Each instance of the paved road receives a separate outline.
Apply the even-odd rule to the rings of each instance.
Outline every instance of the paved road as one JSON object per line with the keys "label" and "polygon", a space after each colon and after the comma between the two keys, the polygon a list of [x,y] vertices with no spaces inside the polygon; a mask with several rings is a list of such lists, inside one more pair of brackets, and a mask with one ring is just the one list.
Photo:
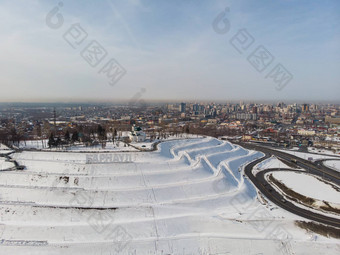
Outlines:
{"label": "paved road", "polygon": [[326,180],[336,184],[340,186],[340,172],[339,172],[328,167],[324,165],[319,162],[312,162],[293,155],[280,151],[279,151],[266,147],[255,144],[249,143],[245,143],[241,142],[240,145],[245,148],[254,150],[261,151],[266,154],[273,155],[288,161],[290,162],[294,159],[296,161],[296,165],[304,169],[309,173],[320,176],[321,177]]}
{"label": "paved road", "polygon": [[[331,169],[335,170],[333,168],[329,167],[324,164],[324,161],[330,161],[328,160],[336,161],[334,160],[339,161],[340,161],[340,159],[322,159],[318,160],[315,160],[315,163],[319,165],[323,165],[321,166]],[[337,171],[337,170],[334,171],[340,172],[340,170]]]}
{"label": "paved road", "polygon": [[284,209],[290,212],[308,219],[312,220],[339,228],[340,228],[340,220],[312,212],[309,210],[300,208],[296,206],[292,203],[288,201],[268,183],[264,177],[267,173],[275,171],[291,171],[300,172],[300,171],[288,169],[267,169],[260,172],[255,176],[252,172],[253,167],[260,162],[270,157],[270,154],[265,154],[267,155],[249,164],[245,168],[245,173],[248,177],[260,191],[262,194],[274,203]]}
{"label": "paved road", "polygon": [[[267,173],[275,171],[296,171],[298,170],[286,169],[267,169],[260,172],[255,175],[252,172],[253,167],[257,164],[273,155],[283,158],[290,161],[293,158],[297,160],[297,165],[304,168],[310,169],[309,173],[314,175],[321,176],[324,174],[325,176],[335,180],[339,181],[339,178],[332,173],[328,176],[328,172],[323,173],[324,169],[319,170],[319,167],[309,164],[312,162],[302,160],[289,154],[283,155],[288,153],[282,153],[272,150],[261,149],[260,151],[264,152],[265,156],[249,164],[245,168],[245,173],[248,177],[265,197],[277,205],[286,210],[299,216],[321,223],[329,225],[335,227],[340,228],[340,220],[331,217],[316,213],[306,209],[301,208],[296,206],[292,203],[288,201],[268,183],[264,177]],[[251,145],[245,144],[247,145],[239,144],[249,149],[254,149],[259,150],[258,148]]]}

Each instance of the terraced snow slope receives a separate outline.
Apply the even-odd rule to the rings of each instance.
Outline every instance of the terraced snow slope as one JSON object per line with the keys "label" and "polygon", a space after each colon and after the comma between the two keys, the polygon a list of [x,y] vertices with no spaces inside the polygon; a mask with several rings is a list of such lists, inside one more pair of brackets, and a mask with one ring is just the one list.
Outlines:
{"label": "terraced snow slope", "polygon": [[[8,171],[0,173],[0,254],[187,254],[290,254],[294,252],[305,251],[304,247],[310,242],[310,236],[294,226],[295,217],[279,209],[272,211],[257,201],[257,192],[253,185],[243,176],[243,165],[264,155],[260,152],[248,151],[238,146],[211,138],[200,138],[165,142],[158,145],[158,150],[153,152],[102,153],[56,152],[25,152],[14,154],[14,158],[28,169],[21,171]],[[275,229],[284,223],[290,234],[276,236]],[[329,247],[329,254],[336,253],[336,247],[332,240],[323,240]],[[316,251],[323,249],[322,244],[315,243],[313,247]],[[291,241],[286,237],[294,235],[295,240]]]}

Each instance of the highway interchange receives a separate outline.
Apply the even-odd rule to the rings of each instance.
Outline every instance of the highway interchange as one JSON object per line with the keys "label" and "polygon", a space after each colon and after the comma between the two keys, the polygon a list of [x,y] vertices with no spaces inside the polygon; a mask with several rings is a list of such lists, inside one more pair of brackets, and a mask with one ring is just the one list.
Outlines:
{"label": "highway interchange", "polygon": [[340,219],[334,218],[320,214],[310,210],[299,207],[289,201],[280,193],[273,188],[266,180],[265,175],[270,172],[279,171],[297,171],[290,169],[279,169],[275,168],[263,170],[256,174],[252,172],[253,167],[262,161],[272,156],[273,155],[282,160],[292,164],[292,163],[303,169],[310,174],[318,176],[332,183],[339,185],[340,181],[340,173],[323,165],[321,160],[315,161],[315,163],[284,152],[275,150],[266,146],[256,145],[258,144],[240,142],[238,144],[245,148],[263,152],[265,156],[252,162],[245,167],[245,173],[261,193],[268,199],[278,206],[288,211],[304,218],[335,227],[340,228]]}

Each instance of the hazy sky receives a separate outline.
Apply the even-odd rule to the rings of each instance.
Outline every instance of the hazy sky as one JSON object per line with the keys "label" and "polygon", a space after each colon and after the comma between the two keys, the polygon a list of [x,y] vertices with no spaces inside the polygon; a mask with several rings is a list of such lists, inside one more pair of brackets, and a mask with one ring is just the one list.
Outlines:
{"label": "hazy sky", "polygon": [[[243,99],[248,100],[340,100],[340,1],[282,0],[262,1],[160,0],[47,1],[21,0],[0,1],[0,39],[1,52],[0,101],[40,101],[104,100],[129,99],[142,90],[142,99],[217,100]],[[80,54],[94,39],[106,50],[107,55],[97,66],[92,67]],[[113,86],[108,85],[108,78],[100,71],[111,58],[117,60],[128,72]],[[278,84],[267,74],[280,63],[294,76],[282,90],[277,90]],[[261,44],[275,59],[260,73],[249,62],[261,65],[258,53],[252,54]],[[226,7],[230,7],[225,17],[231,28],[219,34],[213,28],[213,21]],[[75,49],[62,37],[66,33],[66,38],[76,38],[78,30],[70,30],[74,34],[67,33],[73,24],[78,24],[88,36],[81,42],[83,33],[79,35]],[[58,12],[64,19],[58,26],[57,17],[51,15],[49,20],[57,24],[53,30],[45,18],[61,2],[63,3]],[[245,30],[252,37],[243,38]],[[218,23],[218,28],[222,28],[223,23]],[[234,43],[235,47],[229,42],[233,38]],[[241,54],[234,48],[241,49]]]}

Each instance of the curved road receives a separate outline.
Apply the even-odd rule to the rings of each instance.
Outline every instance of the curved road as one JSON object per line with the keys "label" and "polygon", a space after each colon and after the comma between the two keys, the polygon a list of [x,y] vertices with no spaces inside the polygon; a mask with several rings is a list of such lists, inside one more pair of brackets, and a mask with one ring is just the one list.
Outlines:
{"label": "curved road", "polygon": [[[335,218],[330,217],[320,214],[313,212],[309,210],[298,207],[292,203],[288,201],[267,182],[264,177],[265,174],[272,171],[279,171],[284,170],[297,171],[290,169],[267,169],[262,171],[255,175],[252,172],[252,170],[255,165],[268,158],[273,154],[266,152],[265,156],[252,162],[245,167],[245,173],[263,195],[268,199],[277,205],[286,210],[299,216],[335,227],[340,228],[340,220]],[[320,176],[320,172],[318,172],[312,167],[313,171],[308,171],[312,174]],[[303,161],[301,165],[306,165]]]}
{"label": "curved road", "polygon": [[275,150],[270,148],[249,143],[246,143],[240,142],[239,145],[248,149],[260,151],[266,154],[273,155],[279,158],[281,158],[287,161],[291,162],[292,159],[296,161],[296,165],[304,169],[309,173],[320,176],[321,177],[338,185],[340,185],[340,172],[325,166],[324,165],[317,162],[315,163],[284,152]]}
{"label": "curved road", "polygon": [[315,160],[315,163],[319,165],[321,164],[322,166],[333,170],[338,172],[340,172],[340,170],[338,171],[337,170],[330,167],[324,164],[324,161],[340,161],[340,159],[321,159],[319,160]]}

